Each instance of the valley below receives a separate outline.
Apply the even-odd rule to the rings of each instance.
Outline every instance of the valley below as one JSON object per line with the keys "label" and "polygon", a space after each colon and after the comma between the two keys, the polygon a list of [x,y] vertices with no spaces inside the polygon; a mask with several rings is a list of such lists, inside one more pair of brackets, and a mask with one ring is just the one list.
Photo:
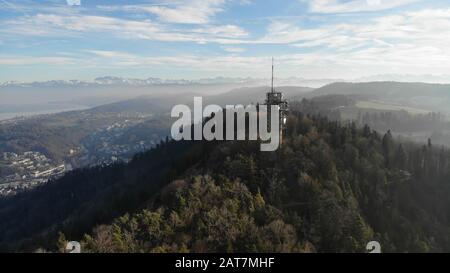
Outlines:
{"label": "valley below", "polygon": [[[142,96],[86,109],[80,109],[58,113],[29,113],[32,115],[0,121],[0,155],[3,159],[0,163],[0,195],[11,195],[36,186],[58,177],[65,172],[74,169],[117,162],[127,162],[136,154],[155,147],[170,134],[170,126],[173,121],[170,117],[170,110],[174,105],[182,103],[190,105],[197,94],[187,92],[177,96],[156,94],[151,96]],[[429,140],[438,145],[450,146],[450,127],[446,113],[435,113],[425,105],[419,105],[408,97],[408,88],[411,84],[404,84],[405,90],[399,88],[397,83],[392,83],[391,91],[386,83],[379,83],[379,90],[368,95],[366,89],[374,89],[374,83],[356,84],[361,87],[355,90],[355,84],[347,84],[339,83],[325,86],[317,89],[291,86],[279,86],[296,110],[311,114],[322,114],[330,118],[345,122],[355,122],[360,126],[367,124],[381,133],[389,132],[407,142],[427,143]],[[204,96],[205,103],[219,105],[223,107],[228,104],[249,104],[263,101],[267,87],[243,87],[218,94]],[[18,164],[28,153],[35,153],[48,159],[49,164],[45,167],[39,162],[28,165]],[[435,85],[427,85],[422,95],[436,89]],[[46,176],[38,176],[39,170],[48,172]],[[57,166],[65,166],[56,172],[50,171]],[[442,95],[442,86],[438,85],[439,92],[437,96]],[[387,102],[387,96],[398,103]],[[309,102],[302,105],[304,98]],[[420,91],[415,91],[415,95],[420,95]],[[444,96],[443,100],[449,99]]]}

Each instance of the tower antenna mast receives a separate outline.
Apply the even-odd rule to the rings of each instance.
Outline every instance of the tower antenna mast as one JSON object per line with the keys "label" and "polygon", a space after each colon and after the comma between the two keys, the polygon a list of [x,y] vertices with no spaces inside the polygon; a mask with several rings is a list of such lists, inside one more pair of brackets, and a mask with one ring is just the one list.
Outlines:
{"label": "tower antenna mast", "polygon": [[272,56],[272,78],[271,91],[273,94],[274,90],[274,59]]}

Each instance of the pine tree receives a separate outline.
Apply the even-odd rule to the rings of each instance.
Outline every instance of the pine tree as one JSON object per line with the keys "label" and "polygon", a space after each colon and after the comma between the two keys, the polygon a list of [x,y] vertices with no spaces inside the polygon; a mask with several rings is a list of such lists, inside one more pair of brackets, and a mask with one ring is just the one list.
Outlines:
{"label": "pine tree", "polygon": [[393,142],[393,138],[390,130],[388,130],[388,131],[384,136],[382,140],[382,144],[384,156],[385,157],[386,167],[390,168],[391,166],[392,168],[392,156]]}

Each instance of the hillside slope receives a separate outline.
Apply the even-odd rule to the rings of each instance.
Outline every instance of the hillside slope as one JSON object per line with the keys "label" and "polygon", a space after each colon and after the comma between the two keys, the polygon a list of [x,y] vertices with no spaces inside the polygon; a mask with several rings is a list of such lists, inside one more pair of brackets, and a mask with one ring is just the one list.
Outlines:
{"label": "hillside slope", "polygon": [[450,114],[450,84],[407,83],[395,82],[378,82],[356,83],[342,83],[333,83],[317,89],[307,95],[310,97],[335,94],[336,95],[356,95],[362,98],[376,100],[383,103],[390,104],[395,104],[417,108],[425,110]]}
{"label": "hillside slope", "polygon": [[[75,171],[60,179],[31,192],[0,202],[0,247],[2,251],[34,250],[40,246],[55,251],[59,231],[69,240],[83,240],[83,251],[104,252],[164,252],[179,251],[202,252],[230,251],[239,252],[364,252],[366,243],[371,240],[380,240],[384,252],[437,252],[450,251],[450,167],[450,151],[431,146],[403,145],[396,142],[389,133],[382,137],[367,127],[358,129],[353,124],[343,125],[323,118],[306,116],[293,112],[289,119],[284,145],[276,153],[261,153],[257,142],[167,142],[152,150],[138,156],[126,166],[122,164]],[[66,240],[60,235],[60,242]]]}
{"label": "hillside slope", "polygon": [[393,82],[377,82],[355,83],[348,83],[342,82],[340,83],[333,83],[317,89],[313,92],[319,95],[340,94],[340,95],[359,94],[369,94],[382,97],[387,96],[394,98],[405,97],[409,96],[412,97],[420,96],[441,97],[450,97],[450,84],[411,83]]}

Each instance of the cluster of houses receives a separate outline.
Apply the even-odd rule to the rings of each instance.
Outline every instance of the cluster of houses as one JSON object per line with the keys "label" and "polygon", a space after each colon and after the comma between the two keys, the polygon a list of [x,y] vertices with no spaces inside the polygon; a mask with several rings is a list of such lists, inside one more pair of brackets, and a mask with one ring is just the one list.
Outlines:
{"label": "cluster of houses", "polygon": [[50,179],[60,176],[66,172],[72,166],[64,164],[53,164],[52,160],[48,158],[42,153],[34,151],[29,151],[19,155],[15,153],[4,152],[0,160],[0,166],[2,170],[2,174],[0,176],[0,195],[12,195],[24,190],[26,190],[46,182]]}

